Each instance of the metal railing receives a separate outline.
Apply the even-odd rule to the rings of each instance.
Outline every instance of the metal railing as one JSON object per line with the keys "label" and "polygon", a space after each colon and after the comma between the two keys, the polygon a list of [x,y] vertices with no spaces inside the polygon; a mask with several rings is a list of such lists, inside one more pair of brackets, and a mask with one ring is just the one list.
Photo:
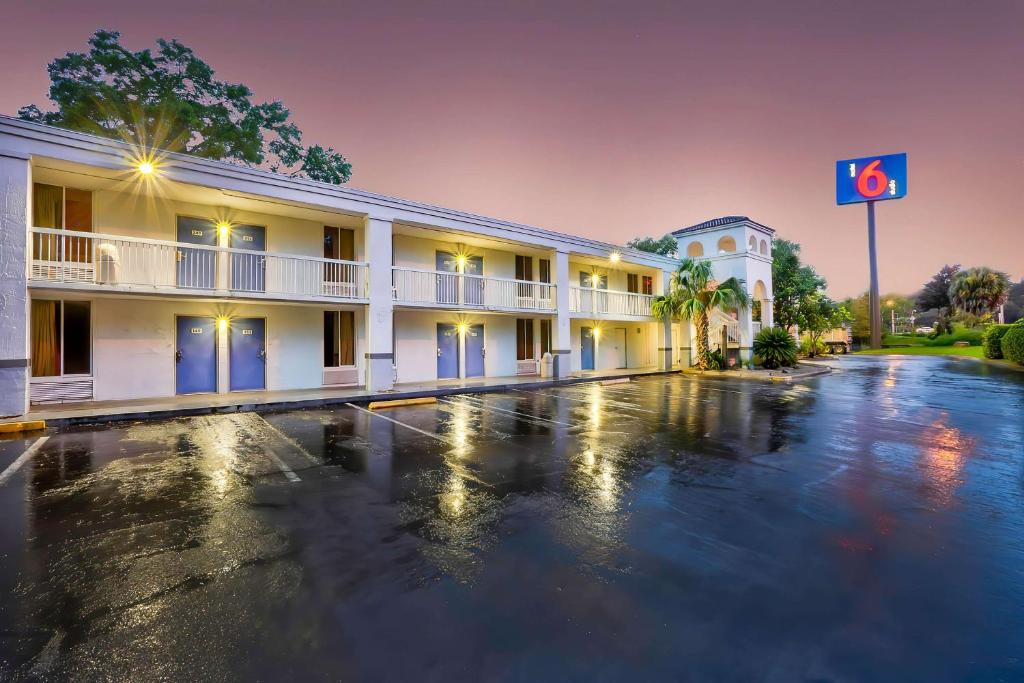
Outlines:
{"label": "metal railing", "polygon": [[547,283],[401,267],[392,267],[394,300],[399,303],[429,306],[445,306],[517,311],[553,311],[555,306],[555,286]]}
{"label": "metal railing", "polygon": [[217,290],[244,296],[283,296],[302,299],[314,298],[365,299],[368,264],[363,263],[131,237],[34,227],[31,231],[31,254],[30,281],[90,285],[119,290]]}
{"label": "metal railing", "polygon": [[652,317],[651,306],[655,296],[642,294],[576,286],[570,286],[570,312],[585,313],[600,315],[622,315],[638,317]]}

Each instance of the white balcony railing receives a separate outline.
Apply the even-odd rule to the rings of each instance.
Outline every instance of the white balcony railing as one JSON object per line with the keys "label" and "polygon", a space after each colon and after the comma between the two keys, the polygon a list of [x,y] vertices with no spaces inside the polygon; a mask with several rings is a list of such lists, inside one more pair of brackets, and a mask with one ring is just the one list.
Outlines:
{"label": "white balcony railing", "polygon": [[553,311],[555,306],[555,286],[547,283],[400,267],[393,267],[394,300],[399,303],[415,305],[518,311]]}
{"label": "white balcony railing", "polygon": [[751,331],[752,337],[760,333],[762,329],[762,321],[752,321],[751,327]]}
{"label": "white balcony railing", "polygon": [[30,280],[37,282],[88,285],[122,291],[215,291],[230,295],[254,297],[284,297],[300,299],[366,299],[367,264],[363,263],[121,236],[33,227],[32,232]]}
{"label": "white balcony railing", "polygon": [[583,313],[597,315],[622,315],[634,317],[652,317],[651,306],[654,296],[650,295],[575,286],[570,286],[570,311],[576,313]]}

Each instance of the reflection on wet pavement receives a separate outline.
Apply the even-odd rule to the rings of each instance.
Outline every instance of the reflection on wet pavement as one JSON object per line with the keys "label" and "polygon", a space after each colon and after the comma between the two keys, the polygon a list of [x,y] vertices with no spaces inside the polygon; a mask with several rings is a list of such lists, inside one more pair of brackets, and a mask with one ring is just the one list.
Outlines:
{"label": "reflection on wet pavement", "polygon": [[[364,680],[597,679],[798,680],[1018,680],[1024,678],[1024,476],[1024,377],[977,364],[936,358],[851,358],[835,362],[838,372],[805,385],[782,386],[678,376],[453,398],[374,415],[349,407],[263,415],[246,413],[76,429],[54,435],[0,490],[0,621],[0,678],[17,680],[286,679]],[[0,440],[0,470],[18,458],[33,439]]]}

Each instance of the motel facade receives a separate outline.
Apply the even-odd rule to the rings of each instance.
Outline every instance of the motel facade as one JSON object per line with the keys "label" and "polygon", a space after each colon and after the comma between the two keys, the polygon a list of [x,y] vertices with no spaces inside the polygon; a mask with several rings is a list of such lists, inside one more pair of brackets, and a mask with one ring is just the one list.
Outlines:
{"label": "motel facade", "polygon": [[[679,260],[575,236],[391,197],[179,154],[150,154],[125,143],[0,116],[0,416],[22,416],[36,406],[97,401],[127,401],[191,395],[362,388],[373,393],[415,385],[534,375],[561,377],[613,370],[669,370],[693,364],[695,331],[688,321],[665,324],[652,316],[652,300],[664,291]],[[717,280],[735,276],[744,281],[753,305],[711,315],[711,345],[742,361],[749,358],[752,336],[771,321],[771,229],[739,215],[711,220],[675,231],[680,255],[711,260]]]}

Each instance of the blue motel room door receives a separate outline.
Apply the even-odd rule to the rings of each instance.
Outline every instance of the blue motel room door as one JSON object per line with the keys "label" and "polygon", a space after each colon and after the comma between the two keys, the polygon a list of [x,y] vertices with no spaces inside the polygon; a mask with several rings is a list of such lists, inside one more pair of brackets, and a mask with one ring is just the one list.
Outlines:
{"label": "blue motel room door", "polygon": [[457,326],[450,324],[437,323],[437,375],[439,379],[459,378],[459,338]]}
{"label": "blue motel room door", "polygon": [[177,394],[211,393],[217,391],[216,321],[214,317],[177,316],[176,321],[176,345],[175,358]]}
{"label": "blue motel room door", "polygon": [[229,330],[229,382],[231,391],[261,390],[266,388],[266,320],[262,318],[235,318],[230,321]]}

